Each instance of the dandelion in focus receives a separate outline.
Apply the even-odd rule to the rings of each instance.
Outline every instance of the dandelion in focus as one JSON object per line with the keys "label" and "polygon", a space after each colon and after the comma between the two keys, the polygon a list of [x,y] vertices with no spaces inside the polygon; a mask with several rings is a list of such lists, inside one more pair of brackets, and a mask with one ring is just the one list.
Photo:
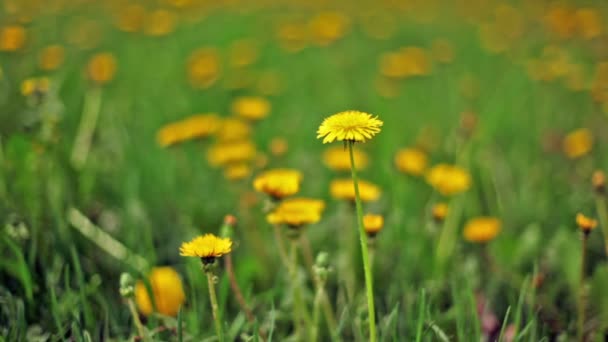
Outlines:
{"label": "dandelion in focus", "polygon": [[334,141],[359,142],[364,142],[380,132],[380,128],[384,123],[370,114],[358,111],[351,110],[335,114],[325,119],[320,126],[317,132],[317,138],[323,138],[323,143],[330,143]]}

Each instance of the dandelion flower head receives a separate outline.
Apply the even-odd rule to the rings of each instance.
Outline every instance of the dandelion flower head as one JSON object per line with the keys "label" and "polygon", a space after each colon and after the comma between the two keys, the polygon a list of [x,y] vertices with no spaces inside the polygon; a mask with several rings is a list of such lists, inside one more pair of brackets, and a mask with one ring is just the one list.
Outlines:
{"label": "dandelion flower head", "polygon": [[294,194],[298,192],[300,188],[300,183],[302,179],[302,175],[300,171],[292,169],[273,169],[264,172],[256,177],[253,184],[256,191],[265,193],[276,199],[280,199]]}
{"label": "dandelion flower head", "polygon": [[180,250],[180,256],[195,257],[205,259],[220,257],[231,252],[232,248],[232,242],[230,238],[220,238],[212,234],[206,234],[195,238],[189,242],[182,243]]}
{"label": "dandelion flower head", "polygon": [[[163,315],[172,316],[176,316],[180,307],[185,302],[185,296],[181,279],[178,273],[172,267],[154,267],[148,277],[157,311]],[[138,281],[135,287],[135,301],[140,312],[146,316],[148,316],[154,311],[152,303],[146,287],[142,281]]]}
{"label": "dandelion flower head", "polygon": [[317,132],[317,138],[323,138],[323,143],[330,143],[336,141],[364,142],[380,132],[383,122],[370,114],[363,112],[353,110],[349,110],[335,114],[326,118],[320,126]]}
{"label": "dandelion flower head", "polygon": [[469,220],[466,224],[463,233],[465,240],[475,243],[484,243],[493,240],[497,235],[500,231],[501,227],[501,221],[494,217],[479,217]]}

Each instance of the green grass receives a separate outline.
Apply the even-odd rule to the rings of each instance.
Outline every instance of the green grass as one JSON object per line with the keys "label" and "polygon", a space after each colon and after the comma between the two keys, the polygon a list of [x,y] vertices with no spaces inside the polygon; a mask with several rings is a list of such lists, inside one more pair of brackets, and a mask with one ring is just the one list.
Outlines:
{"label": "green grass", "polygon": [[[539,25],[541,18],[526,17],[526,34],[511,47],[514,56],[487,53],[480,44],[476,26],[450,13],[453,6],[444,5],[437,19],[427,24],[410,15],[384,10],[398,19],[397,31],[387,40],[375,40],[366,35],[355,15],[348,10],[351,26],[347,34],[326,48],[311,44],[295,55],[283,51],[275,38],[274,23],[288,16],[310,19],[317,11],[289,8],[245,9],[231,6],[212,11],[198,22],[181,21],[171,36],[155,37],[119,32],[101,6],[80,6],[54,14],[41,13],[28,25],[27,47],[14,53],[0,52],[0,219],[0,340],[15,341],[46,337],[50,340],[127,340],[137,334],[127,306],[118,291],[120,274],[127,271],[140,279],[148,271],[134,260],[141,256],[149,266],[173,266],[183,278],[187,301],[177,317],[150,316],[144,322],[156,340],[211,341],[215,336],[206,280],[198,261],[179,257],[179,244],[205,232],[218,233],[225,215],[232,214],[239,219],[232,258],[239,286],[256,319],[251,324],[238,306],[223,267],[218,268],[217,296],[226,339],[260,340],[259,330],[270,340],[283,341],[293,333],[290,282],[277,254],[271,226],[265,222],[262,193],[254,206],[243,205],[257,171],[243,181],[226,181],[222,169],[208,165],[205,154],[213,140],[196,140],[163,149],[156,144],[156,133],[163,125],[197,113],[213,112],[229,117],[231,101],[240,95],[259,95],[253,84],[237,89],[226,89],[226,80],[251,72],[272,71],[280,76],[283,92],[267,96],[272,105],[271,115],[254,126],[252,137],[270,167],[297,168],[305,175],[299,195],[325,199],[327,205],[320,223],[304,228],[315,255],[323,250],[330,255],[330,270],[326,288],[343,340],[367,340],[368,328],[360,250],[348,254],[346,248],[357,237],[354,207],[329,197],[328,182],[339,176],[322,165],[323,144],[314,137],[323,118],[341,110],[356,109],[376,114],[385,124],[375,139],[357,146],[369,154],[371,163],[358,177],[378,184],[384,192],[378,201],[364,204],[364,211],[383,214],[386,223],[376,242],[373,271],[376,318],[380,341],[472,341],[488,334],[479,319],[478,310],[497,321],[490,336],[503,341],[511,328],[520,342],[576,337],[576,301],[579,289],[580,241],[574,218],[578,211],[597,218],[594,194],[589,183],[592,171],[606,168],[607,117],[588,93],[568,90],[560,79],[540,83],[527,77],[524,61],[541,56],[543,47],[554,43],[569,53],[573,62],[583,66],[589,83],[600,60],[591,43],[580,39],[556,40]],[[408,46],[430,47],[434,38],[445,38],[453,44],[455,56],[452,64],[434,64],[431,75],[400,80],[398,97],[383,98],[375,87],[380,54]],[[424,132],[431,132],[430,163],[457,163],[470,171],[473,185],[465,194],[444,199],[421,178],[400,174],[393,164],[397,149],[418,144]],[[601,228],[594,230],[589,237],[587,319],[590,340],[601,340],[607,331],[608,304],[604,294],[608,279]],[[193,89],[187,81],[186,62],[191,52],[200,47],[215,47],[223,61],[219,80],[206,90]],[[543,146],[549,133],[563,134],[583,126],[592,130],[596,141],[590,154],[573,161],[558,151],[547,151]],[[73,168],[70,159],[82,114],[96,90],[102,100],[90,150],[82,168]],[[485,249],[462,240],[461,230],[467,219],[482,215],[497,216],[502,222],[502,231]],[[114,53],[119,65],[114,81],[97,89],[82,75],[89,56],[102,50]],[[76,228],[69,214],[73,208],[126,248],[128,257],[117,258]],[[450,202],[453,252],[444,260],[436,260],[440,226],[432,222],[430,207],[441,200]],[[80,17],[98,21],[103,36],[93,49],[81,49],[66,42],[65,34]],[[245,37],[260,44],[258,60],[240,71],[227,65],[231,43]],[[40,48],[57,42],[66,48],[66,62],[55,72],[43,72],[35,66]],[[48,76],[53,86],[41,104],[35,105],[19,92],[22,80],[35,76]],[[460,134],[460,113],[469,109],[477,114],[478,125],[468,140]],[[274,158],[267,147],[274,137],[285,137],[290,145],[286,155]],[[42,137],[43,116],[49,113],[59,115],[50,140]],[[480,88],[474,98],[461,95],[462,79],[473,76]],[[355,294],[348,298],[341,262],[351,263]],[[306,276],[302,295],[311,311],[315,294],[314,281]],[[320,340],[330,340],[321,309]],[[16,21],[15,17],[3,13],[2,26]],[[531,282],[542,275],[542,286],[534,287]],[[487,251],[493,267],[482,256]]]}

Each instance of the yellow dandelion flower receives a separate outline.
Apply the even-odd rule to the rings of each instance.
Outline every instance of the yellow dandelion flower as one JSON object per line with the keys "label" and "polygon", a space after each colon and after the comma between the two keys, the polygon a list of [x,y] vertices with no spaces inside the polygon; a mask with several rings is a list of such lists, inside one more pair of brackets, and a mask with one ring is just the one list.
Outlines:
{"label": "yellow dandelion flower", "polygon": [[600,15],[596,10],[589,8],[581,8],[576,11],[575,16],[576,25],[579,32],[582,37],[587,40],[592,39],[598,37],[602,34],[602,29],[603,25],[602,20]]}
{"label": "yellow dandelion flower", "polygon": [[199,236],[188,242],[184,242],[180,247],[180,255],[188,257],[198,257],[205,263],[210,263],[214,261],[214,259],[222,256],[231,252],[232,248],[232,242],[230,238],[222,238],[218,237],[213,234],[204,234],[206,235]]}
{"label": "yellow dandelion flower", "polygon": [[606,187],[606,177],[604,172],[600,170],[597,170],[593,172],[591,181],[592,183],[593,188],[597,194],[603,195],[605,193]]}
{"label": "yellow dandelion flower", "polygon": [[232,164],[227,165],[224,171],[224,177],[228,180],[235,181],[244,179],[248,177],[251,173],[251,167],[248,163],[241,162]]}
{"label": "yellow dandelion flower", "polygon": [[[330,192],[331,196],[337,199],[342,199],[351,201],[355,201],[355,196],[354,185],[352,179],[339,179],[333,180],[330,184]],[[376,185],[370,182],[363,180],[358,180],[359,189],[361,201],[365,202],[369,202],[377,200],[380,196],[381,192],[380,188]]]}
{"label": "yellow dandelion flower", "polygon": [[41,69],[47,71],[52,71],[58,69],[62,64],[64,60],[65,56],[65,52],[64,48],[60,45],[51,45],[46,47],[40,52],[38,60],[38,64]]}
{"label": "yellow dandelion flower", "polygon": [[87,74],[90,80],[100,85],[106,84],[111,81],[114,77],[116,72],[117,66],[116,58],[109,52],[95,54],[90,60],[87,65]]}
{"label": "yellow dandelion flower", "polygon": [[324,138],[322,143],[330,143],[336,140],[340,141],[359,142],[364,142],[368,139],[371,139],[376,134],[380,132],[383,122],[370,114],[358,111],[351,110],[338,113],[326,118],[320,126],[317,132],[317,138]]}
{"label": "yellow dandelion flower", "polygon": [[322,200],[306,198],[291,198],[280,202],[276,208],[271,213],[267,215],[267,221],[272,224],[284,224],[292,228],[297,228],[307,224],[313,224],[320,221],[322,212],[324,210],[325,204]]}
{"label": "yellow dandelion flower", "polygon": [[551,7],[544,19],[547,30],[555,34],[561,38],[568,38],[572,36],[576,28],[576,19],[573,12],[571,8],[565,6],[560,4],[555,4],[557,5]]}
{"label": "yellow dandelion flower", "polygon": [[159,37],[160,36],[164,36],[170,34],[174,29],[176,20],[176,16],[173,12],[166,10],[162,9],[158,9],[149,13],[145,16],[144,23],[144,32],[146,35]]}
{"label": "yellow dandelion flower", "polygon": [[[154,267],[148,277],[157,312],[169,316],[176,316],[180,307],[185,302],[185,296],[181,279],[178,273],[172,267]],[[138,309],[143,315],[148,316],[153,313],[153,305],[145,285],[142,281],[137,281],[135,288],[135,299]]]}
{"label": "yellow dandelion flower", "polygon": [[399,171],[408,174],[416,176],[422,175],[425,171],[427,167],[428,161],[427,155],[422,151],[418,149],[414,148],[405,148],[398,151],[395,157],[395,163]]}
{"label": "yellow dandelion flower", "polygon": [[[350,159],[348,150],[344,149],[343,147],[335,146],[336,147],[331,147],[325,150],[323,154],[323,161],[326,166],[330,169],[336,171],[350,171]],[[353,152],[353,156],[355,160],[355,166],[359,169],[365,169],[369,163],[369,159],[367,155],[363,150],[354,147]]]}
{"label": "yellow dandelion flower", "polygon": [[592,133],[589,129],[585,128],[581,128],[571,132],[567,134],[563,140],[562,145],[562,149],[564,153],[568,158],[573,159],[579,158],[585,156],[592,150],[594,138]]}
{"label": "yellow dandelion flower", "polygon": [[308,25],[314,42],[321,46],[327,46],[345,35],[349,28],[350,21],[346,15],[336,12],[321,12],[312,18]]}
{"label": "yellow dandelion flower", "polygon": [[501,221],[494,217],[478,217],[470,220],[466,223],[463,233],[464,238],[468,241],[474,243],[483,243],[488,242],[492,240],[497,236],[501,229]]}
{"label": "yellow dandelion flower", "polygon": [[162,127],[157,134],[157,140],[160,146],[165,147],[188,140],[207,137],[215,133],[220,128],[221,120],[218,115],[214,113],[202,114],[195,115],[177,122],[171,123]]}
{"label": "yellow dandelion flower", "polygon": [[285,138],[281,137],[276,137],[271,140],[269,145],[270,149],[270,153],[271,152],[273,156],[278,157],[282,156],[287,153],[289,147],[288,142]]}
{"label": "yellow dandelion flower", "polygon": [[379,215],[371,214],[366,214],[363,218],[363,223],[365,231],[366,232],[368,236],[372,237],[378,234],[382,229],[384,224],[384,220],[383,216]]}
{"label": "yellow dandelion flower", "polygon": [[187,73],[189,81],[192,87],[199,89],[204,89],[208,88],[216,82],[220,75],[220,67],[221,69],[220,59],[217,50],[213,48],[200,48],[193,52],[189,57],[187,61]]}
{"label": "yellow dandelion flower", "polygon": [[425,49],[418,47],[406,47],[399,50],[400,57],[403,61],[407,76],[422,76],[430,74],[432,71],[432,65],[430,57],[428,53]]}
{"label": "yellow dandelion flower", "polygon": [[255,158],[257,153],[255,144],[248,140],[241,140],[239,141],[221,142],[210,147],[207,152],[207,159],[212,166],[219,166],[228,164],[253,160]]}
{"label": "yellow dandelion flower", "polygon": [[294,194],[298,192],[300,188],[300,184],[302,180],[302,174],[300,171],[292,169],[274,169],[263,172],[254,179],[253,186],[256,191],[265,193],[276,199],[280,199]]}
{"label": "yellow dandelion flower", "polygon": [[576,223],[579,229],[585,233],[587,234],[597,227],[598,222],[594,219],[587,217],[581,213],[576,214]]}
{"label": "yellow dandelion flower", "polygon": [[27,33],[24,27],[17,25],[9,25],[11,26],[6,26],[0,29],[0,51],[13,52],[21,49],[25,44],[27,37]]}
{"label": "yellow dandelion flower", "polygon": [[390,78],[398,79],[408,77],[408,68],[407,61],[403,60],[403,55],[397,52],[387,52],[380,55],[379,63],[379,67],[381,75]]}
{"label": "yellow dandelion flower", "polygon": [[270,102],[266,99],[259,97],[248,96],[246,97],[240,97],[234,100],[232,104],[232,112],[236,115],[245,119],[252,120],[259,120],[265,118],[269,114],[271,107]]}
{"label": "yellow dandelion flower", "polygon": [[46,94],[49,90],[50,86],[50,82],[48,78],[44,77],[38,78],[29,78],[25,80],[21,83],[21,92],[23,96],[42,95]]}
{"label": "yellow dandelion flower", "polygon": [[429,184],[443,195],[448,196],[457,194],[465,191],[469,189],[471,185],[471,179],[470,174],[465,170],[455,165],[439,164],[429,170],[426,175],[426,179]]}
{"label": "yellow dandelion flower", "polygon": [[249,124],[245,121],[241,119],[237,118],[228,118],[223,120],[219,129],[216,135],[217,139],[222,142],[226,142],[245,139],[249,137],[251,133],[251,128]]}
{"label": "yellow dandelion flower", "polygon": [[440,223],[444,221],[448,213],[448,205],[443,202],[439,202],[441,203],[436,203],[432,208],[432,216],[435,221]]}
{"label": "yellow dandelion flower", "polygon": [[115,24],[118,29],[124,32],[131,32],[129,33],[137,32],[141,30],[144,24],[144,20],[146,19],[146,9],[142,5],[138,4],[131,4],[122,8],[115,13],[116,15]]}

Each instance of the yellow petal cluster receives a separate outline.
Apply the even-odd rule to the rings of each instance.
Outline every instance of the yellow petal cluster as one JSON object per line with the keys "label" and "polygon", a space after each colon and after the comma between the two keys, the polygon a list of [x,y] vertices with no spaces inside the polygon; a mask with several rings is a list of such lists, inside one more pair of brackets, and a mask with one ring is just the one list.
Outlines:
{"label": "yellow petal cluster", "polygon": [[364,142],[380,132],[383,122],[370,114],[353,110],[338,113],[326,118],[320,126],[317,132],[317,138],[323,138],[323,143],[330,143],[336,141]]}
{"label": "yellow petal cluster", "polygon": [[[351,166],[350,161],[349,151],[341,146],[336,146],[328,148],[324,151],[323,156],[323,161],[326,166],[330,169],[336,171],[350,171]],[[368,165],[369,159],[366,153],[360,149],[356,148],[353,148],[353,156],[355,161],[355,165],[358,170],[365,169]]]}
{"label": "yellow petal cluster", "polygon": [[404,173],[416,176],[422,175],[426,170],[428,162],[428,158],[426,154],[422,150],[415,148],[404,148],[399,150],[396,154],[395,159],[395,163],[398,170]]}
{"label": "yellow petal cluster", "polygon": [[364,228],[368,236],[374,236],[381,231],[384,225],[384,220],[383,216],[374,214],[366,214],[363,218],[363,222]]}
{"label": "yellow petal cluster", "polygon": [[180,247],[180,255],[182,256],[204,258],[204,259],[221,257],[223,255],[230,253],[232,249],[232,242],[230,238],[222,238],[218,237],[213,234],[204,234],[206,235],[199,236],[188,242],[184,242]]}
{"label": "yellow petal cluster", "polygon": [[270,113],[271,105],[267,99],[259,97],[248,96],[246,97],[240,97],[234,100],[232,104],[232,112],[237,116],[245,119],[254,121],[262,119],[266,117]]}
{"label": "yellow petal cluster", "polygon": [[209,136],[216,132],[220,128],[221,120],[217,114],[211,113],[209,114],[198,114],[173,123],[167,124],[160,129],[157,134],[157,141],[160,146],[165,147],[193,139],[202,138]]}
{"label": "yellow petal cluster", "polygon": [[577,225],[582,232],[588,233],[592,230],[596,228],[598,223],[597,220],[590,218],[586,216],[579,212],[576,216],[576,221]]}
{"label": "yellow petal cluster", "polygon": [[[185,302],[185,296],[181,279],[178,273],[172,267],[154,267],[148,276],[148,281],[150,285],[157,312],[169,316],[176,316],[180,307]],[[143,315],[148,316],[152,313],[154,308],[145,284],[141,280],[136,283],[135,290],[135,299],[138,309]]]}
{"label": "yellow petal cluster", "polygon": [[470,188],[471,184],[471,178],[469,173],[465,170],[458,166],[446,164],[438,164],[429,170],[426,175],[426,181],[434,188],[443,195],[448,196],[464,192]]}
{"label": "yellow petal cluster", "polygon": [[[353,183],[352,179],[339,179],[333,180],[330,184],[330,193],[333,198],[354,201],[355,199],[354,183]],[[369,202],[377,200],[380,196],[381,192],[380,188],[376,185],[370,182],[363,180],[359,180],[358,182],[361,201],[365,202]]]}
{"label": "yellow petal cluster", "polygon": [[301,182],[303,177],[300,171],[293,169],[272,169],[264,172],[259,175],[254,179],[253,186],[256,191],[265,193],[276,199],[281,199],[299,192]]}
{"label": "yellow petal cluster", "polygon": [[571,132],[567,134],[563,140],[562,144],[562,148],[564,153],[568,158],[573,159],[579,158],[585,156],[592,150],[594,138],[592,133],[589,129],[585,128],[581,128]]}
{"label": "yellow petal cluster", "polygon": [[484,243],[493,240],[497,235],[500,231],[501,227],[501,221],[494,217],[478,217],[470,220],[466,223],[463,233],[464,238],[468,241],[474,243]]}
{"label": "yellow petal cluster", "polygon": [[322,200],[306,198],[291,198],[280,202],[276,208],[271,213],[267,215],[267,221],[272,224],[284,224],[290,227],[295,228],[308,224],[312,224],[316,223],[321,219],[321,215],[325,207],[325,204]]}

